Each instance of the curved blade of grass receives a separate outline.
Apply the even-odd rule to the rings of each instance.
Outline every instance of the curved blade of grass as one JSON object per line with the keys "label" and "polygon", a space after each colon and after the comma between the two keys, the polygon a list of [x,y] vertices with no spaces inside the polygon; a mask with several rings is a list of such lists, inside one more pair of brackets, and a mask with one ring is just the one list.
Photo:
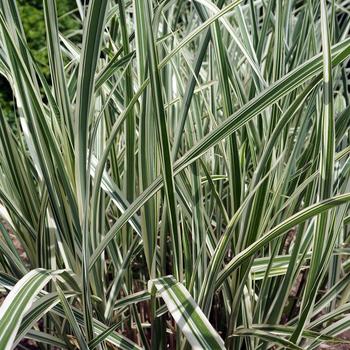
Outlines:
{"label": "curved blade of grass", "polygon": [[68,349],[67,344],[59,338],[49,334],[39,331],[34,330],[30,330],[26,335],[26,339],[30,339],[36,341],[34,342],[41,343],[51,345],[54,347],[61,349]]}
{"label": "curved blade of grass", "polygon": [[193,349],[214,349],[225,349],[223,341],[193,299],[190,294],[182,284],[176,281],[173,276],[168,276],[149,281],[149,288],[151,291],[154,287],[158,291],[166,304],[169,311],[179,327],[191,345]]}
{"label": "curved blade of grass", "polygon": [[49,272],[43,269],[38,269],[31,271],[22,278],[14,287],[5,299],[0,308],[0,348],[6,350],[10,350],[24,315],[29,308],[40,291],[50,280],[51,276]]}
{"label": "curved blade of grass", "polygon": [[[31,307],[26,314],[23,319],[20,326],[17,334],[16,339],[13,345],[17,346],[23,338],[27,336],[28,333],[35,323],[39,321],[43,317],[54,307],[60,302],[57,292],[47,293],[49,294],[40,295],[33,303]],[[68,297],[72,296],[76,296],[78,294],[75,292],[64,292],[65,296]]]}
{"label": "curved blade of grass", "polygon": [[243,336],[256,337],[269,342],[270,343],[283,346],[283,348],[295,350],[301,350],[302,348],[294,344],[288,340],[281,337],[270,332],[264,330],[256,329],[239,329],[241,330],[237,330],[235,334],[233,335],[234,337],[239,336]]}

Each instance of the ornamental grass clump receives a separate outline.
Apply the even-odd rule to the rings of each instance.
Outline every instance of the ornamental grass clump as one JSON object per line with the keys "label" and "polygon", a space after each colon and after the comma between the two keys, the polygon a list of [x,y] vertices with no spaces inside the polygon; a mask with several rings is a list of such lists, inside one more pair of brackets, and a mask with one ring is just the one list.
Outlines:
{"label": "ornamental grass clump", "polygon": [[320,345],[335,346],[350,343],[344,335],[350,327],[350,302],[349,287],[350,119],[349,92],[350,22],[348,1],[240,0],[153,1],[149,0],[77,0],[68,16],[75,25],[64,31],[55,0],[42,0],[46,44],[42,49],[47,60],[46,68],[39,64],[28,43],[15,0],[0,1],[0,74],[10,87],[14,103],[14,117],[0,111],[0,291],[4,299],[0,308],[0,349],[159,349],[317,349]]}

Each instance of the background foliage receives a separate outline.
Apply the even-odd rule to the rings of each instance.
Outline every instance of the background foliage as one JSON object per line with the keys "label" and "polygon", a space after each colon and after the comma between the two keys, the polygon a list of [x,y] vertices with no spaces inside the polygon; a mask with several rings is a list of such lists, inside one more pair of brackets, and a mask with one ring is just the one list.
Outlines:
{"label": "background foliage", "polygon": [[[43,8],[43,4],[41,0],[32,0],[30,1],[24,0],[17,1],[18,10],[21,16],[22,25],[27,39],[28,45],[42,72],[49,81],[50,79],[47,51],[46,46],[45,25]],[[79,28],[79,25],[75,18],[74,11],[76,7],[74,2],[69,0],[62,0],[57,3],[57,11],[59,19],[60,30],[68,35],[74,30]],[[13,113],[15,106],[13,102],[13,95],[10,87],[6,80],[2,77],[0,77],[0,103],[3,110],[8,118],[13,118],[12,112]]]}

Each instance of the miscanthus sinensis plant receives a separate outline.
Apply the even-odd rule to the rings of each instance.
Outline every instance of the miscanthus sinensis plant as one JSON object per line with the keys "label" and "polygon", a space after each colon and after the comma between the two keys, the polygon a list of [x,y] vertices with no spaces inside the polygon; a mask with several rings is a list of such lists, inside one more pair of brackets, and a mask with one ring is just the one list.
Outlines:
{"label": "miscanthus sinensis plant", "polygon": [[350,201],[350,117],[349,96],[350,18],[349,1],[333,0],[216,0],[104,0],[76,1],[76,10],[65,15],[75,17],[79,29],[61,33],[56,0],[43,0],[43,16],[45,20],[49,78],[44,75],[28,47],[15,0],[0,0],[0,72],[11,87],[15,104],[15,122],[0,112],[0,195],[2,219],[0,239],[0,287],[4,300],[0,309],[0,349],[26,349],[25,337],[41,349],[225,349],[315,349],[321,344],[340,343],[339,334],[350,328],[350,259],[349,205]]}

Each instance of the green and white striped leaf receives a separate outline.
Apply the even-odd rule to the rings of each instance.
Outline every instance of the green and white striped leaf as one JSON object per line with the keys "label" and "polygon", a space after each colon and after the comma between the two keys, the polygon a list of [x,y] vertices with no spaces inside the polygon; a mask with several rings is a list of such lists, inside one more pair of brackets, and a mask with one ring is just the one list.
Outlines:
{"label": "green and white striped leaf", "polygon": [[163,299],[167,306],[168,310],[183,333],[191,345],[193,349],[210,349],[214,350],[221,349],[225,349],[223,341],[194,300],[186,288],[181,283],[177,282],[173,276],[164,277],[149,281],[149,290],[156,288],[157,291]]}
{"label": "green and white striped leaf", "polygon": [[42,288],[49,282],[52,277],[49,272],[43,269],[37,269],[29,272],[20,280],[16,284],[4,301],[0,308],[0,348],[4,350],[10,350],[11,348],[24,315],[29,309]]}

